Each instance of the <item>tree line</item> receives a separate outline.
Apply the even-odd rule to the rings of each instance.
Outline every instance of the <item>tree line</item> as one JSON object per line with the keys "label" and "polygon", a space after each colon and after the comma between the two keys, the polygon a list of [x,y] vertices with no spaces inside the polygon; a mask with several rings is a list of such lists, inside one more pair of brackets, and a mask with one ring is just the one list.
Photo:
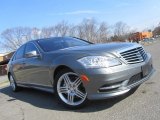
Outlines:
{"label": "tree line", "polygon": [[159,22],[158,26],[155,27],[153,31],[153,35],[155,36],[160,35],[160,24]]}
{"label": "tree line", "polygon": [[61,36],[69,36],[76,37],[87,40],[94,43],[104,43],[114,41],[126,41],[129,36],[130,35],[135,32],[135,30],[131,30],[129,26],[126,23],[122,22],[118,22],[114,25],[113,26],[109,26],[106,22],[98,22],[94,19],[83,19],[81,23],[74,25],[69,23],[65,21],[63,21],[59,23],[49,27],[40,28],[34,27],[33,28],[27,27],[20,27],[12,28],[4,30],[1,34],[1,37],[3,41],[1,41],[1,47],[5,48],[9,51],[13,51],[17,49],[19,47],[26,42],[31,40],[45,38]]}

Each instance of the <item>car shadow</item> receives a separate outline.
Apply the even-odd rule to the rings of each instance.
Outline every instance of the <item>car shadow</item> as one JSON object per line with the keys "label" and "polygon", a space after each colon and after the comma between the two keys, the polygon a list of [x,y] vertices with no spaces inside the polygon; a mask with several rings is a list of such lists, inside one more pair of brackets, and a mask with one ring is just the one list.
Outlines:
{"label": "car shadow", "polygon": [[62,111],[70,111],[86,113],[89,112],[94,112],[99,111],[110,108],[116,104],[117,103],[124,100],[126,98],[135,92],[136,89],[129,92],[128,93],[121,96],[104,100],[89,101],[87,105],[84,107],[79,109],[73,110],[65,108],[56,98],[53,94],[45,92],[32,89],[28,89],[26,88],[21,91],[15,93],[14,91],[13,93],[10,87],[6,87],[1,89],[0,90],[1,93],[6,95],[9,96],[9,100],[8,98],[7,102],[11,102],[17,100],[19,100],[28,103],[32,105],[40,108],[53,110]]}

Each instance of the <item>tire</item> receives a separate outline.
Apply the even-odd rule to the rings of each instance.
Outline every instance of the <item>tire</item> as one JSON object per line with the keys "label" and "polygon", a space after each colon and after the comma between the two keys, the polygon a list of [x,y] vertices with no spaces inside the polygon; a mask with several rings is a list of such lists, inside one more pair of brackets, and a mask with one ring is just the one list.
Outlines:
{"label": "tire", "polygon": [[16,82],[12,75],[10,74],[9,76],[10,86],[13,92],[17,92],[19,89],[19,88],[16,83]]}
{"label": "tire", "polygon": [[54,87],[56,95],[58,99],[62,104],[68,108],[74,109],[82,107],[86,104],[88,100],[87,99],[87,94],[84,87],[83,86],[82,82],[78,75],[74,72],[68,69],[64,69],[60,71],[59,72],[55,77],[55,82]]}

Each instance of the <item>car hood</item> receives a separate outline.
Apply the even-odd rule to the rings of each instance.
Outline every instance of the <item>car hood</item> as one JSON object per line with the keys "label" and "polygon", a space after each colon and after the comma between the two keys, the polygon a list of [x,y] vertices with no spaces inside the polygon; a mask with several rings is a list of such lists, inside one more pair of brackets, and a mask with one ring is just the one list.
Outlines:
{"label": "car hood", "polygon": [[[124,51],[125,49],[129,50],[128,49],[136,48],[134,47],[139,47],[140,45],[136,43],[124,43],[120,42],[118,43],[114,43],[98,44],[93,44],[85,46],[81,46],[71,47],[55,51],[47,53],[48,54],[49,54],[54,57],[58,57],[63,58],[65,56],[70,56],[70,58],[75,58],[75,59],[90,55],[102,55],[106,56],[111,55],[116,57],[120,57],[119,52]],[[52,58],[51,56],[50,58]]]}
{"label": "car hood", "polygon": [[118,42],[120,43],[113,43],[99,44],[93,44],[85,46],[81,46],[71,47],[63,49],[64,50],[65,50],[69,51],[67,50],[72,51],[82,51],[97,52],[110,52],[115,51],[113,52],[120,50],[120,49],[124,49],[129,47],[133,47],[138,44],[134,43],[124,43]]}

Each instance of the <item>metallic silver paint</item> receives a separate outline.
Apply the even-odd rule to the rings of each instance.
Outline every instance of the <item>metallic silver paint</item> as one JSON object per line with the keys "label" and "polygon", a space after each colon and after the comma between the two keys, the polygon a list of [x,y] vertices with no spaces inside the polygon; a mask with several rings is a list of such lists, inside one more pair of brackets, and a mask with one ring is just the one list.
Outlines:
{"label": "metallic silver paint", "polygon": [[[89,82],[87,84],[82,81],[83,85],[84,86],[87,93],[88,100],[89,99],[102,99],[112,97],[123,94],[127,92],[134,87],[141,84],[145,81],[149,79],[149,78],[152,74],[154,70],[152,68],[152,71],[144,78],[138,82],[132,85],[128,86],[126,84],[132,76],[142,72],[142,66],[149,64],[152,64],[152,59],[150,54],[147,54],[147,59],[143,62],[135,64],[127,64],[121,57],[119,53],[123,51],[132,49],[137,47],[141,47],[141,45],[134,43],[116,43],[100,44],[96,44],[85,46],[67,48],[51,52],[44,52],[36,42],[36,40],[34,41],[29,41],[35,44],[37,48],[40,53],[39,57],[28,58],[24,58],[14,61],[11,59],[8,65],[8,72],[12,74],[16,81],[17,85],[26,86],[34,88],[49,91],[49,89],[53,88],[54,84],[54,82],[55,70],[61,66],[65,66],[71,69],[78,75],[85,75],[89,78]],[[87,56],[93,56],[95,55],[108,56],[108,55],[116,57],[122,64],[122,65],[106,68],[87,69],[82,66],[78,61],[77,63],[77,59]],[[120,88],[116,90],[103,93],[98,92],[98,90],[102,85],[107,84],[112,84],[117,82],[121,82],[121,81],[125,83]],[[65,39],[65,37],[61,38]],[[43,86],[47,86],[47,88],[45,87]]]}

